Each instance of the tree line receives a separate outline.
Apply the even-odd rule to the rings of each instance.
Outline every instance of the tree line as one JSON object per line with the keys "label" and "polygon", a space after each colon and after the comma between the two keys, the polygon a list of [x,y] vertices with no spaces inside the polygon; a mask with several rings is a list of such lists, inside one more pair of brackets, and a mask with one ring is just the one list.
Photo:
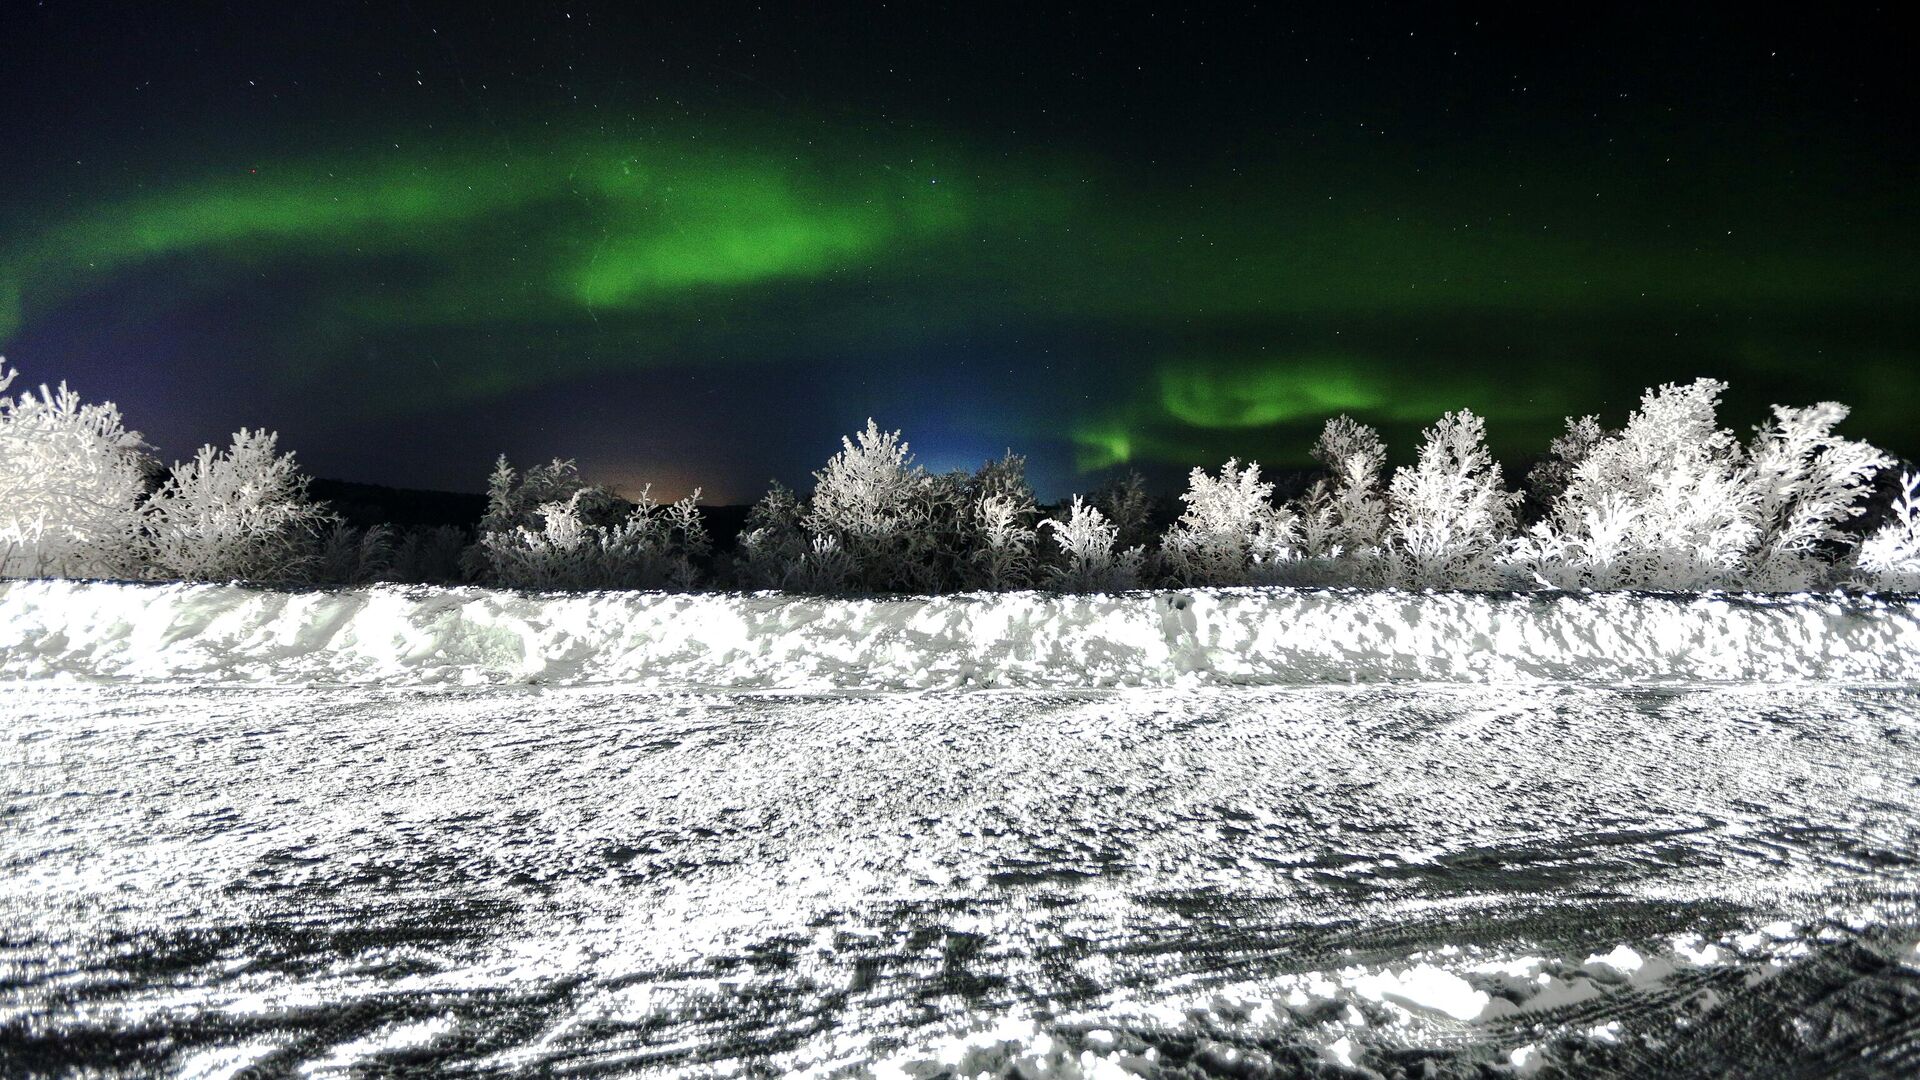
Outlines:
{"label": "tree line", "polygon": [[489,479],[486,513],[474,528],[355,528],[306,493],[308,481],[271,432],[241,429],[226,448],[202,447],[192,459],[163,468],[112,403],[87,403],[65,385],[7,394],[18,374],[0,365],[0,575],[321,584],[468,582],[519,589],[773,589],[820,593],[906,593],[1030,589],[1090,593],[1162,586],[1306,585],[1486,589],[1796,590],[1842,586],[1920,591],[1920,475],[1904,474],[1895,501],[1865,522],[1875,478],[1896,464],[1876,447],[1835,433],[1848,411],[1838,403],[1780,407],[1744,441],[1716,419],[1724,384],[1710,378],[1649,389],[1621,429],[1605,429],[1594,416],[1575,418],[1515,491],[1486,448],[1484,420],[1466,410],[1446,414],[1425,432],[1414,463],[1388,472],[1386,448],[1375,429],[1345,416],[1330,419],[1312,452],[1320,471],[1303,494],[1282,500],[1255,461],[1192,469],[1175,518],[1163,529],[1137,473],[1051,508],[1039,504],[1015,453],[968,471],[933,473],[916,464],[903,435],[870,422],[825,463],[805,496],[776,483],[754,506],[733,548],[717,552],[695,493],[673,502],[623,497],[587,482],[566,459],[518,471],[502,456]]}

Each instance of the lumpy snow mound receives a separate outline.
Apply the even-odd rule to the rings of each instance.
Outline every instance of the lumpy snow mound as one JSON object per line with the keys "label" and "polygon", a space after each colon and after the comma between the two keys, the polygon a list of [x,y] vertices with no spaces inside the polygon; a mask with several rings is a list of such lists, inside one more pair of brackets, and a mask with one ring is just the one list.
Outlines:
{"label": "lumpy snow mound", "polygon": [[1547,595],[1267,589],[1163,591],[1114,595],[968,594],[926,598],[839,599],[777,594],[531,594],[475,588],[382,587],[289,593],[226,585],[17,581],[0,584],[0,678],[307,684],[632,684],[641,686],[794,690],[1282,684],[1358,681],[1517,682],[1535,681],[1679,682],[1771,680],[1920,682],[1920,600],[1826,595],[1783,596]]}

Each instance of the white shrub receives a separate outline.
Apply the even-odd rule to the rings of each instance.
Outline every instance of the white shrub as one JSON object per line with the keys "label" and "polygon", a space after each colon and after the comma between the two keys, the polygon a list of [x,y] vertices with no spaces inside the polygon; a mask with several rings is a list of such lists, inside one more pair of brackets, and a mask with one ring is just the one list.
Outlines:
{"label": "white shrub", "polygon": [[[480,534],[509,532],[517,528],[538,526],[539,509],[550,503],[568,501],[578,492],[588,489],[573,460],[556,458],[547,464],[530,467],[523,475],[517,472],[504,454],[498,457],[488,483],[488,504],[479,526]],[[589,499],[609,506],[612,500],[608,494],[595,488]]]}
{"label": "white shrub", "polygon": [[972,585],[976,568],[970,559],[979,542],[972,474],[957,470],[942,474],[922,476],[920,482],[910,489],[908,509],[902,520],[911,523],[897,534],[897,543],[886,543],[880,551],[898,551],[893,557],[868,554],[869,562],[878,557],[885,572],[873,576],[868,588],[889,588],[918,593],[938,593]]}
{"label": "white shrub", "polygon": [[310,580],[318,567],[322,534],[336,521],[322,506],[307,499],[307,479],[299,472],[292,453],[278,455],[276,433],[241,429],[225,452],[204,445],[193,460],[175,464],[147,508],[148,554],[152,572],[159,577],[209,581],[248,580],[303,582]]}
{"label": "white shrub", "polygon": [[1595,448],[1611,436],[1599,423],[1597,416],[1590,415],[1577,418],[1570,417],[1566,419],[1567,430],[1551,442],[1547,458],[1531,468],[1526,480],[1526,491],[1540,508],[1550,508],[1556,503],[1573,479],[1575,472]]}
{"label": "white shrub", "polygon": [[1161,553],[1169,574],[1185,585],[1237,585],[1280,581],[1288,572],[1296,556],[1295,523],[1291,512],[1272,503],[1273,484],[1261,482],[1259,464],[1253,461],[1243,470],[1236,459],[1229,459],[1216,479],[1197,467],[1190,473],[1188,490],[1180,497],[1186,508],[1163,540]]}
{"label": "white shrub", "polygon": [[1048,588],[1069,592],[1106,592],[1127,590],[1137,586],[1144,559],[1144,548],[1136,546],[1121,550],[1117,549],[1119,527],[1093,506],[1085,504],[1079,495],[1074,495],[1065,520],[1049,519],[1041,522],[1042,527],[1051,528],[1057,555],[1046,568],[1045,581]]}
{"label": "white shrub", "polygon": [[475,561],[487,580],[505,587],[554,590],[571,589],[691,588],[698,576],[696,561],[708,552],[711,544],[698,510],[699,490],[670,505],[655,502],[649,485],[623,516],[623,503],[605,490],[582,483],[574,462],[557,459],[518,478],[502,456],[489,483],[489,504],[475,548]]}
{"label": "white shrub", "polygon": [[1513,527],[1513,507],[1518,498],[1504,489],[1498,469],[1486,448],[1484,420],[1467,410],[1445,414],[1424,436],[1415,467],[1397,469],[1389,489],[1389,574],[1395,582],[1412,587],[1490,588],[1500,584],[1500,555]]}
{"label": "white shrub", "polygon": [[1623,431],[1608,435],[1590,418],[1570,422],[1568,435],[1554,444],[1555,460],[1535,470],[1536,494],[1552,499],[1547,517],[1511,546],[1515,564],[1535,580],[1555,587],[1693,589],[1733,586],[1771,590],[1808,588],[1832,578],[1832,555],[1849,541],[1840,526],[1860,514],[1871,477],[1889,461],[1874,447],[1833,434],[1848,410],[1832,402],[1799,409],[1775,406],[1773,423],[1760,427],[1745,450],[1714,416],[1724,383],[1703,378],[1685,386],[1670,384],[1647,392]]}
{"label": "white shrub", "polygon": [[1312,453],[1330,475],[1315,482],[1301,501],[1299,517],[1302,547],[1307,560],[1303,573],[1322,583],[1360,584],[1376,581],[1382,569],[1382,546],[1388,525],[1388,512],[1382,480],[1386,454],[1383,442],[1374,429],[1342,415],[1328,421]]}
{"label": "white shrub", "polygon": [[[1750,480],[1744,471],[1741,450],[1732,433],[1718,428],[1714,412],[1725,385],[1709,378],[1687,385],[1667,384],[1646,393],[1624,429],[1586,448],[1544,521],[1514,545],[1514,559],[1538,577],[1561,587],[1697,589],[1725,585],[1739,578],[1747,554],[1759,536]],[[1568,438],[1585,439],[1572,422]]]}
{"label": "white shrub", "polygon": [[[55,391],[41,385],[38,394],[0,395],[0,577],[49,576],[85,577],[129,575],[138,572],[141,504],[155,467],[138,432],[126,431],[118,409],[111,403],[85,404],[63,382]],[[18,375],[0,364],[0,391],[4,391]]]}
{"label": "white shrub", "polygon": [[971,588],[994,590],[1025,588],[1032,583],[1034,566],[1033,551],[1037,537],[1035,528],[1027,523],[1035,511],[1030,496],[1024,499],[1016,493],[985,493],[975,500],[975,545],[969,557],[973,574],[968,584]]}
{"label": "white shrub", "polygon": [[927,560],[934,543],[929,526],[933,501],[940,496],[924,470],[914,465],[910,449],[898,431],[882,432],[870,417],[864,431],[842,441],[844,448],[814,475],[815,487],[804,522],[813,541],[817,564],[847,567],[846,587],[867,590],[923,587]]}
{"label": "white shrub", "polygon": [[776,481],[768,492],[752,507],[738,540],[734,568],[738,584],[747,589],[782,589],[801,588],[809,576],[806,564],[814,545],[804,527],[806,508],[790,489]]}
{"label": "white shrub", "polygon": [[1920,474],[1906,473],[1902,477],[1902,495],[1893,505],[1889,519],[1862,542],[1857,553],[1857,566],[1860,573],[1860,583],[1872,588],[1893,591],[1920,591]]}
{"label": "white shrub", "polygon": [[1832,429],[1849,414],[1847,407],[1829,401],[1798,409],[1775,405],[1773,424],[1758,428],[1748,450],[1746,473],[1759,535],[1742,578],[1747,587],[1775,590],[1806,589],[1826,582],[1833,564],[1820,553],[1822,545],[1846,545],[1852,541],[1839,527],[1864,512],[1864,501],[1875,473],[1893,464],[1891,459],[1869,444],[1836,436]]}

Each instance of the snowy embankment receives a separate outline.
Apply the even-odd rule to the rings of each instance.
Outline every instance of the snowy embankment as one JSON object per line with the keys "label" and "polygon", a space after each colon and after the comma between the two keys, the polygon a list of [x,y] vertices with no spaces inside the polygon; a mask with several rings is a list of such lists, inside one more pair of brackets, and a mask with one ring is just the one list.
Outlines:
{"label": "snowy embankment", "polygon": [[528,594],[473,588],[378,587],[331,591],[283,592],[234,586],[18,581],[0,584],[0,678],[294,684],[632,684],[659,687],[802,689],[1140,686],[1414,680],[1448,682],[1781,680],[1920,681],[1920,600],[1821,596],[1530,595],[1267,589],[1162,591],[1116,595],[978,594],[899,599],[836,599],[776,594]]}

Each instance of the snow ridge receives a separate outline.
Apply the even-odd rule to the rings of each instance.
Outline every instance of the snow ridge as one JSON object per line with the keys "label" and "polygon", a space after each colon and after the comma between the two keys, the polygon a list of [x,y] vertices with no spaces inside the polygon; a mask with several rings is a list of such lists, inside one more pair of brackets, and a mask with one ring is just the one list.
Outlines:
{"label": "snow ridge", "polygon": [[1406,681],[1481,683],[1547,681],[1656,682],[1813,680],[1920,683],[1920,599],[1823,594],[1745,595],[1416,593],[1388,590],[1242,588],[1085,595],[979,593],[913,598],[827,598],[789,594],[525,593],[469,587],[382,587],[287,592],[238,586],[37,580],[0,583],[0,679],[260,684],[489,685],[524,683],[828,691],[992,687],[1055,688]]}

